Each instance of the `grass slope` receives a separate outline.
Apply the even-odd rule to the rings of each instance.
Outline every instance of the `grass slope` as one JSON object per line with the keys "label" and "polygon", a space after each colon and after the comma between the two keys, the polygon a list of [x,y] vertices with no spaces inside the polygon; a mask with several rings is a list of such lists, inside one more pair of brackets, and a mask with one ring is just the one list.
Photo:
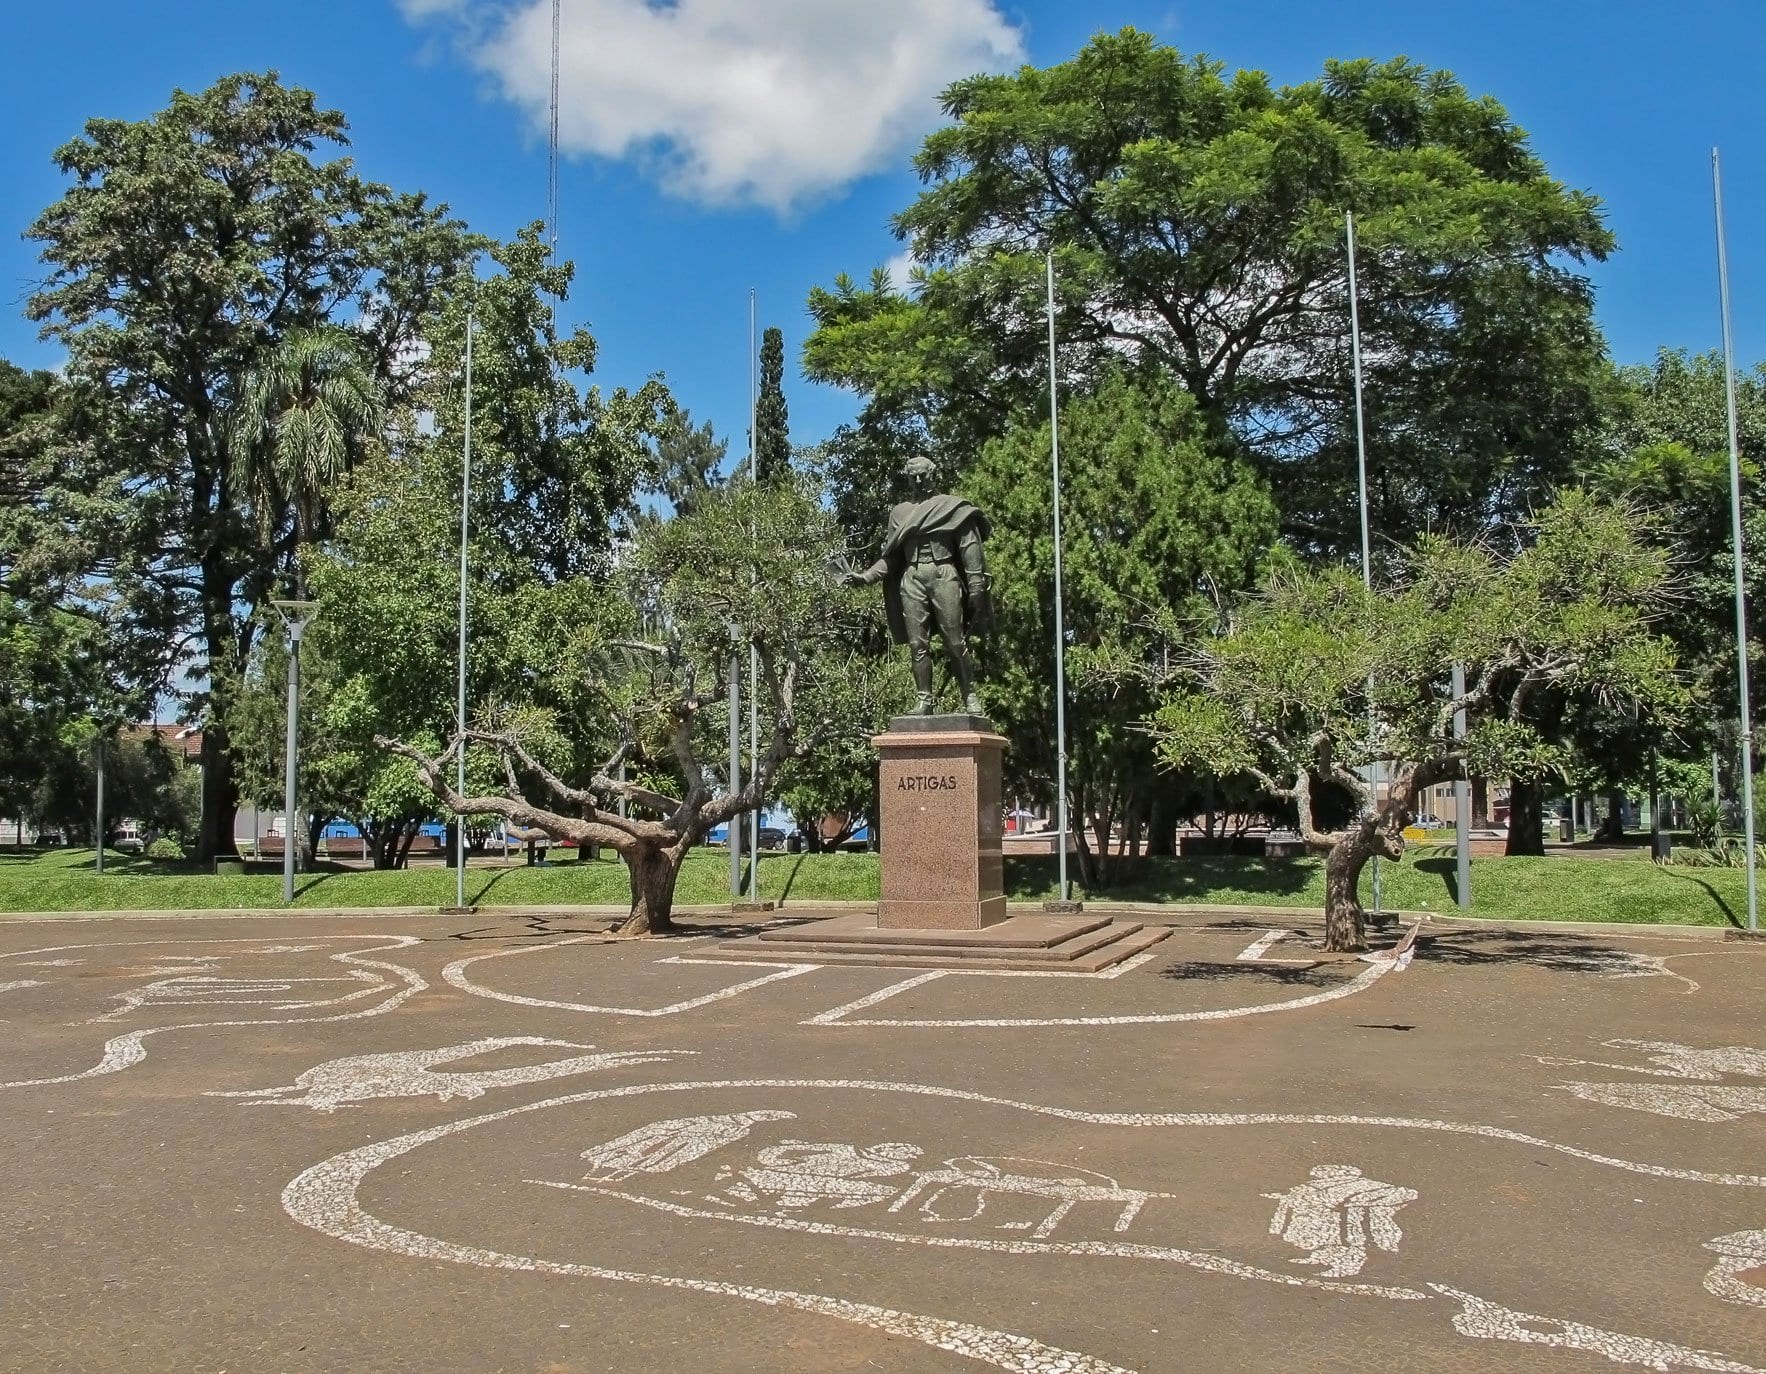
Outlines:
{"label": "grass slope", "polygon": [[[1745,875],[1741,870],[1660,867],[1645,859],[1554,856],[1543,858],[1475,858],[1472,865],[1473,915],[1499,918],[1740,925],[1745,911]],[[206,910],[281,906],[281,877],[276,872],[222,877],[107,853],[105,874],[95,874],[90,850],[53,850],[40,855],[0,854],[0,911]],[[1322,909],[1324,880],[1320,861],[1219,857],[1145,860],[1126,867],[1122,880],[1108,890],[1080,895],[1148,903],[1204,903]],[[622,904],[630,900],[624,865],[611,859],[550,867],[469,868],[466,892],[470,904],[520,906]],[[395,872],[333,871],[297,877],[296,908],[437,907],[454,903],[453,871],[426,866]],[[761,896],[800,905],[829,901],[874,900],[878,893],[878,859],[865,854],[776,855],[761,859]],[[1453,912],[1454,858],[1444,847],[1423,845],[1399,863],[1382,865],[1382,895],[1387,908]],[[715,904],[728,901],[728,860],[716,850],[690,856],[676,891],[680,905]],[[1056,895],[1056,864],[1052,857],[1008,860],[1007,891],[1014,900],[1035,900]],[[1363,876],[1363,901],[1371,900],[1371,873]]]}

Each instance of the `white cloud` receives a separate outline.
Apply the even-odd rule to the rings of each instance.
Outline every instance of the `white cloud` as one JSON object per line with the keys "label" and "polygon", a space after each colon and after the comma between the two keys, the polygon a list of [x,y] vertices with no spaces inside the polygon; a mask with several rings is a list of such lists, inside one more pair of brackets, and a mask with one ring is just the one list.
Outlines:
{"label": "white cloud", "polygon": [[457,15],[464,10],[466,0],[397,0],[399,8],[409,20],[420,21],[441,16]]}
{"label": "white cloud", "polygon": [[914,294],[918,291],[911,277],[911,272],[916,263],[911,251],[905,250],[889,258],[885,264],[885,269],[895,290],[903,294]]}
{"label": "white cloud", "polygon": [[[938,122],[937,95],[948,82],[977,71],[1005,69],[1023,58],[1022,34],[987,0],[564,0],[561,21],[560,140],[565,151],[638,161],[672,194],[710,204],[756,204],[781,212],[829,194],[869,173],[900,165],[918,136]],[[453,16],[473,61],[495,77],[504,95],[527,110],[541,129],[549,119],[551,0],[475,0],[399,0],[412,20]]]}

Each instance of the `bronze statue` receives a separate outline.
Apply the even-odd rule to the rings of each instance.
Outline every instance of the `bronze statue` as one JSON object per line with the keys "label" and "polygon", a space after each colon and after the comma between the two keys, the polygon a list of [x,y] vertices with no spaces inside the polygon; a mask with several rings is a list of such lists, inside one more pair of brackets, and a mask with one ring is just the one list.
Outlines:
{"label": "bronze statue", "polygon": [[847,585],[884,584],[886,605],[893,641],[908,644],[917,692],[916,714],[932,715],[934,702],[930,643],[934,628],[941,637],[968,714],[983,714],[975,689],[975,673],[967,636],[992,629],[993,612],[982,544],[991,532],[988,519],[976,506],[955,496],[930,492],[933,463],[918,455],[905,464],[913,497],[892,507],[879,560],[864,571],[844,574]]}

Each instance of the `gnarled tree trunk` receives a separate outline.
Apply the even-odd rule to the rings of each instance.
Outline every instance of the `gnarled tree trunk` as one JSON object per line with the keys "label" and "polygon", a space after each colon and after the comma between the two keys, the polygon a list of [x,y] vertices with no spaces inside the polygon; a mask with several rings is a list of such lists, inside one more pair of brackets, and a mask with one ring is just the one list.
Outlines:
{"label": "gnarled tree trunk", "polygon": [[1404,766],[1392,780],[1384,801],[1374,813],[1361,816],[1343,833],[1328,837],[1312,828],[1309,788],[1298,788],[1303,832],[1310,842],[1328,841],[1331,845],[1326,858],[1325,949],[1332,952],[1359,952],[1367,949],[1365,913],[1359,901],[1359,878],[1368,861],[1378,856],[1396,861],[1404,854],[1403,826],[1414,814],[1417,801],[1425,789],[1458,774],[1458,763],[1438,759]]}
{"label": "gnarled tree trunk", "polygon": [[627,866],[631,890],[631,906],[627,918],[611,932],[619,936],[641,936],[673,933],[676,929],[671,917],[675,886],[686,847],[640,843],[621,848],[621,857]]}
{"label": "gnarled tree trunk", "polygon": [[1358,952],[1366,950],[1366,916],[1359,899],[1359,879],[1367,863],[1376,856],[1396,860],[1402,856],[1404,844],[1399,830],[1403,809],[1390,806],[1379,815],[1367,817],[1354,823],[1331,847],[1325,861],[1325,950],[1332,952]]}

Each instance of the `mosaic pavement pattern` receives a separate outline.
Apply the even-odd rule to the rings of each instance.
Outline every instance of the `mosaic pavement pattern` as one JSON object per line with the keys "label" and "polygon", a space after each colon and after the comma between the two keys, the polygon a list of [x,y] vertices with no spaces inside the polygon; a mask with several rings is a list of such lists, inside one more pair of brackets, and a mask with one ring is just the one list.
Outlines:
{"label": "mosaic pavement pattern", "polygon": [[0,1134],[9,1168],[3,1368],[745,1370],[1603,1369],[1766,1371],[1765,945],[1661,936],[1424,928],[1405,958],[1323,956],[1309,930],[1199,917],[1132,963],[1095,975],[720,962],[713,923],[668,941],[611,942],[588,921],[424,917],[55,921],[0,924]]}

